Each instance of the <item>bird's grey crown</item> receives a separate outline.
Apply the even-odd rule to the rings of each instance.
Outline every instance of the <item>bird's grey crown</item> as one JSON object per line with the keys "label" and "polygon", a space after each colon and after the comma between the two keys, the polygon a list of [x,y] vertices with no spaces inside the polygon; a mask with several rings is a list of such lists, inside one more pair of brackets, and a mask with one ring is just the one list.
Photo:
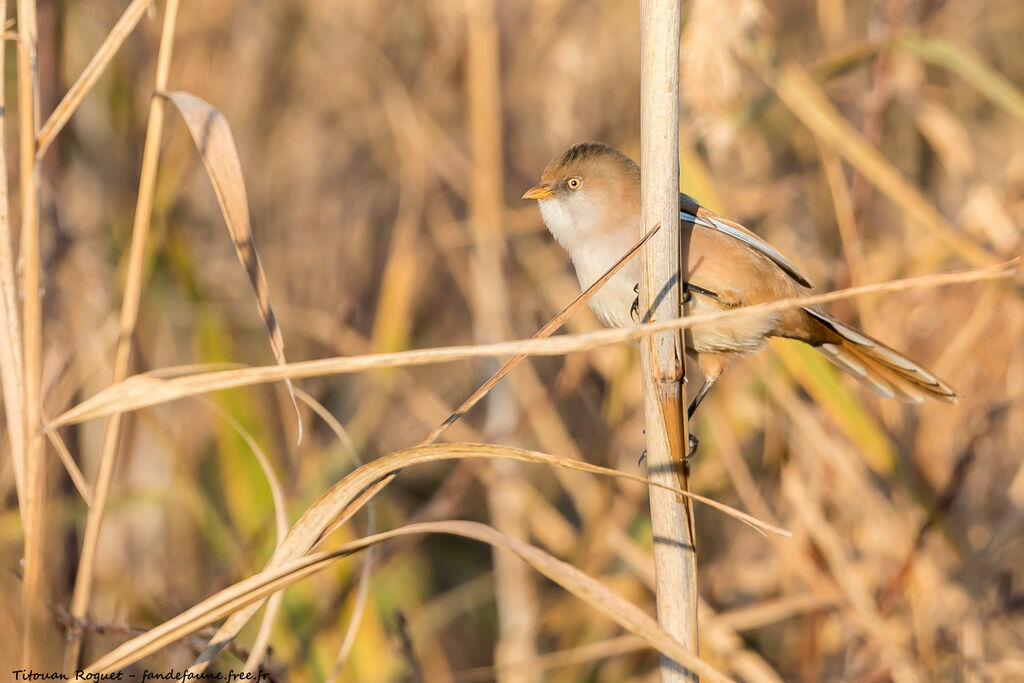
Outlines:
{"label": "bird's grey crown", "polygon": [[614,158],[621,163],[635,166],[635,162],[624,155],[618,150],[604,143],[589,141],[578,143],[569,148],[558,160],[556,166],[562,167],[581,162],[596,156],[608,156]]}

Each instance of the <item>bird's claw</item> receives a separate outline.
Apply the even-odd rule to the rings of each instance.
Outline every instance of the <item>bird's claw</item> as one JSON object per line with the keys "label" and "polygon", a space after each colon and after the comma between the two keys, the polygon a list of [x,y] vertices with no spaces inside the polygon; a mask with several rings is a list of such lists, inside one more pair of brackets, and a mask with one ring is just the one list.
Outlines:
{"label": "bird's claw", "polygon": [[713,299],[721,300],[722,298],[719,293],[707,289],[693,284],[689,282],[683,282],[683,299],[684,303],[689,301],[691,299],[694,292]]}
{"label": "bird's claw", "polygon": [[698,438],[691,433],[688,436],[688,451],[685,457],[688,460],[694,456],[697,450],[699,443]]}
{"label": "bird's claw", "polygon": [[[695,455],[700,441],[692,434],[688,434],[688,450],[683,459],[687,461]],[[637,461],[637,466],[638,468],[646,461],[647,451],[645,448]]]}
{"label": "bird's claw", "polygon": [[633,302],[631,306],[630,313],[631,319],[635,322],[640,322],[639,317],[639,296],[638,292],[639,288],[639,284],[635,285],[633,290],[637,295]]}

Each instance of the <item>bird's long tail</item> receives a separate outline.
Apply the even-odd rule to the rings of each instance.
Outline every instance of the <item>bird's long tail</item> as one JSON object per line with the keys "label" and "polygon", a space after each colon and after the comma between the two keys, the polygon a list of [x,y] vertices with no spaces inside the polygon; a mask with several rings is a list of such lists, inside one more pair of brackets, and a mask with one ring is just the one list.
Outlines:
{"label": "bird's long tail", "polygon": [[840,368],[880,395],[887,397],[896,397],[908,403],[921,403],[927,396],[955,404],[959,396],[950,386],[916,363],[893,349],[832,317],[822,311],[807,306],[804,310],[823,328],[822,341],[813,343],[816,348]]}

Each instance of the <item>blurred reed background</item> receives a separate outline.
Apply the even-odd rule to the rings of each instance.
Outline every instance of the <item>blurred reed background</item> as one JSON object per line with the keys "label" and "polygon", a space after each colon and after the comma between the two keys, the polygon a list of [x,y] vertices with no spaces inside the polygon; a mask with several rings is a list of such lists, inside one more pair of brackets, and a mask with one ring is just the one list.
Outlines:
{"label": "blurred reed background", "polygon": [[[193,93],[218,107],[232,127],[244,170],[256,239],[291,361],[527,337],[579,293],[565,255],[543,228],[535,203],[518,200],[553,154],[582,139],[603,140],[636,157],[639,137],[639,18],[635,2],[278,1],[184,2],[178,21],[168,87]],[[962,392],[961,404],[909,407],[868,394],[805,349],[786,343],[733,364],[692,424],[701,442],[692,488],[792,531],[793,538],[766,537],[706,507],[697,506],[702,658],[727,674],[746,681],[1022,680],[1024,666],[1024,304],[1019,278],[837,302],[831,310],[930,367]],[[1010,259],[1021,252],[1024,203],[1024,5],[1017,0],[765,0],[695,0],[684,7],[682,189],[762,234],[826,290]],[[222,413],[236,420],[265,451],[284,488],[290,522],[356,465],[419,442],[494,369],[487,362],[463,362],[301,380],[299,384],[343,424],[347,442],[304,407],[306,435],[299,447],[288,393],[265,385],[164,404],[126,417],[100,544],[81,661],[90,663],[141,629],[156,626],[217,591],[260,570],[275,545],[271,493],[249,443]],[[368,601],[340,680],[656,681],[657,653],[526,564],[475,541],[433,534],[389,541],[376,549]],[[43,406],[52,418],[110,384],[163,2],[126,41],[42,163]],[[567,561],[653,614],[651,542],[644,486],[536,465],[458,461],[412,466],[374,500],[377,529],[448,518],[486,521]],[[169,104],[131,366],[137,372],[190,363],[273,364],[260,318],[187,129]],[[643,431],[636,347],[619,345],[521,364],[484,403],[445,433],[444,440],[494,442],[553,453],[638,474]],[[330,674],[358,599],[363,553],[289,587],[262,666],[279,680],[322,680]],[[85,66],[127,3],[39,3],[40,101],[44,119]],[[59,670],[87,508],[49,446],[45,572],[50,589],[52,669]],[[0,583],[0,659],[5,675],[20,661],[22,528],[6,426],[0,472],[3,579]],[[94,420],[59,430],[88,482],[95,479],[105,421]],[[189,665],[202,641],[187,638],[143,660],[151,671]],[[252,625],[213,666],[238,669],[256,632]],[[7,116],[8,170],[15,187],[17,119]],[[341,542],[365,534],[365,513],[335,533]],[[600,327],[586,310],[567,323],[569,332]],[[8,43],[7,100],[14,104],[14,43]]]}

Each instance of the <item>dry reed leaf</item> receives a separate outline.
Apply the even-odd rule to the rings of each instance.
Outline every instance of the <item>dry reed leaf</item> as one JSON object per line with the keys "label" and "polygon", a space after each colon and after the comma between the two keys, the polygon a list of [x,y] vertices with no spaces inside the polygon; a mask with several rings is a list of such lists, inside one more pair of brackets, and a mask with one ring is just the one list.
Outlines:
{"label": "dry reed leaf", "polygon": [[604,329],[588,333],[486,344],[443,347],[400,352],[339,357],[291,363],[283,366],[264,366],[178,377],[164,381],[150,375],[137,375],[106,388],[54,419],[46,428],[52,428],[152,406],[202,393],[291,379],[353,373],[376,369],[434,364],[491,356],[536,355],[565,355],[642,337],[651,333],[671,329],[683,329],[733,318],[779,311],[866,295],[1006,278],[1015,274],[1020,258],[987,267],[947,273],[921,276],[859,286],[827,293],[790,298],[770,303],[737,308],[717,313],[664,320],[628,328]]}
{"label": "dry reed leaf", "polygon": [[[413,464],[465,458],[508,459],[544,464],[619,478],[660,487],[713,507],[760,530],[789,535],[786,531],[708,498],[680,490],[655,484],[646,478],[554,455],[489,444],[444,444],[416,446],[384,456],[353,471],[311,505],[296,523],[267,565],[268,570],[306,554],[326,537],[330,531],[350,518],[392,479],[394,474]],[[259,604],[254,604],[235,614],[222,626],[189,671],[200,672],[209,660],[232,639],[259,608]]]}
{"label": "dry reed leaf", "polygon": [[[246,272],[254,293],[259,312],[265,324],[273,353],[279,365],[286,365],[283,336],[272,307],[267,280],[254,243],[251,227],[246,189],[240,161],[229,124],[219,110],[195,95],[180,90],[160,93],[172,102],[181,114],[195,143],[214,190],[238,257]],[[295,410],[298,428],[298,442],[302,439],[302,420],[291,379],[286,377],[285,383]]]}
{"label": "dry reed leaf", "polygon": [[88,507],[93,506],[93,494],[92,489],[86,480],[74,460],[67,446],[56,430],[47,430],[46,434],[57,453],[74,486]]}
{"label": "dry reed leaf", "polygon": [[630,632],[641,637],[650,645],[708,681],[729,681],[727,677],[693,654],[664,630],[653,618],[596,580],[572,566],[527,543],[506,535],[483,523],[464,521],[443,521],[410,525],[348,543],[333,552],[316,553],[273,567],[221,591],[165,623],[125,643],[92,664],[86,673],[110,672],[123,668],[239,608],[250,606],[263,598],[329,566],[334,561],[387,539],[424,533],[444,533],[477,540],[513,552],[543,574]]}

